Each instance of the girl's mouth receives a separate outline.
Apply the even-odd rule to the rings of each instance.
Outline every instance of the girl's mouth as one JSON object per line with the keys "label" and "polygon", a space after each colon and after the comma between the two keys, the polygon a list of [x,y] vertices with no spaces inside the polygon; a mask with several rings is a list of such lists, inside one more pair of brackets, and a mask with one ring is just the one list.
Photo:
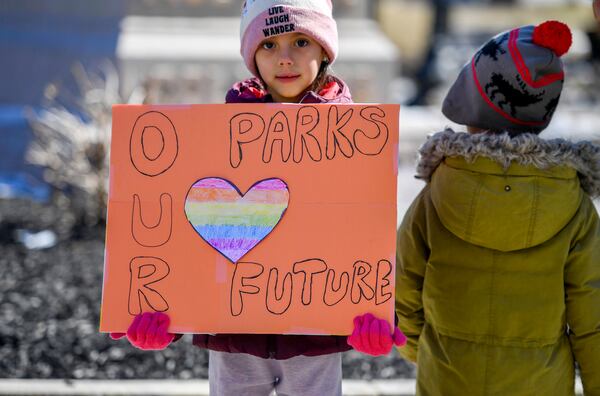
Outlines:
{"label": "girl's mouth", "polygon": [[289,74],[291,75],[284,75],[276,76],[276,79],[281,82],[287,83],[292,82],[296,80],[301,76],[299,75],[293,75]]}

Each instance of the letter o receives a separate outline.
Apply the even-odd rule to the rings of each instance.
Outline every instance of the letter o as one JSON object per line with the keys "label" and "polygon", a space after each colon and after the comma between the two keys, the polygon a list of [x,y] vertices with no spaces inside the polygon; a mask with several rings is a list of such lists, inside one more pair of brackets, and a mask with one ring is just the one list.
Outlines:
{"label": "letter o", "polygon": [[[133,165],[137,171],[144,175],[153,177],[161,174],[168,170],[176,160],[178,153],[178,140],[177,133],[173,124],[169,118],[164,114],[156,111],[150,111],[139,116],[134,124],[130,140],[130,157]],[[161,135],[163,143],[162,149],[158,155],[153,158],[147,155],[144,149],[143,139],[145,129],[151,127],[156,128]]]}

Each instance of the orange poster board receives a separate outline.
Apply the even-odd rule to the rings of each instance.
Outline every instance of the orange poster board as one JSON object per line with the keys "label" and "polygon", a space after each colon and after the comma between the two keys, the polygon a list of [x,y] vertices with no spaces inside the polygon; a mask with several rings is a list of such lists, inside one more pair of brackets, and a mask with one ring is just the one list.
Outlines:
{"label": "orange poster board", "polygon": [[353,316],[369,312],[393,322],[399,105],[370,105],[227,104],[221,105],[154,106],[118,105],[113,107],[109,200],[100,331],[124,332],[136,314],[148,311],[164,311],[171,317],[170,332],[197,333],[351,334]]}

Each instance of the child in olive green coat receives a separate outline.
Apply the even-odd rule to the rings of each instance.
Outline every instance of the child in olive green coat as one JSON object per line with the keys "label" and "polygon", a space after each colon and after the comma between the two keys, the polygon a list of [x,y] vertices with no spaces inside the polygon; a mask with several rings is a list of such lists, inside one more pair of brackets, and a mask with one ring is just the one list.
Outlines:
{"label": "child in olive green coat", "polygon": [[456,395],[574,395],[575,362],[579,363],[585,395],[600,395],[600,220],[591,199],[600,196],[600,148],[589,142],[574,143],[561,139],[545,140],[536,135],[547,126],[557,105],[564,81],[563,67],[560,57],[571,45],[571,35],[567,26],[557,22],[547,22],[536,27],[527,26],[498,35],[482,47],[464,68],[445,99],[443,111],[448,118],[467,127],[470,133],[441,132],[430,137],[421,149],[417,176],[428,182],[406,214],[398,232],[396,296],[396,308],[400,328],[408,338],[408,344],[399,353],[418,364],[417,395]]}

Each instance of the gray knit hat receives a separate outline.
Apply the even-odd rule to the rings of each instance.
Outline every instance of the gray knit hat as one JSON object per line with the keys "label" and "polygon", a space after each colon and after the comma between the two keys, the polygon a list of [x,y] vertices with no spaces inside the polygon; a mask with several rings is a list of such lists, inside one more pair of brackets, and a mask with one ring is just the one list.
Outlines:
{"label": "gray knit hat", "polygon": [[494,37],[477,51],[470,62],[465,65],[444,100],[442,111],[446,117],[457,123],[492,130],[505,130],[515,133],[528,132],[539,133],[548,126],[559,100],[564,81],[563,63],[559,57],[568,51],[572,42],[571,32],[567,25],[556,21],[548,21],[536,26],[526,26],[502,33]]}

